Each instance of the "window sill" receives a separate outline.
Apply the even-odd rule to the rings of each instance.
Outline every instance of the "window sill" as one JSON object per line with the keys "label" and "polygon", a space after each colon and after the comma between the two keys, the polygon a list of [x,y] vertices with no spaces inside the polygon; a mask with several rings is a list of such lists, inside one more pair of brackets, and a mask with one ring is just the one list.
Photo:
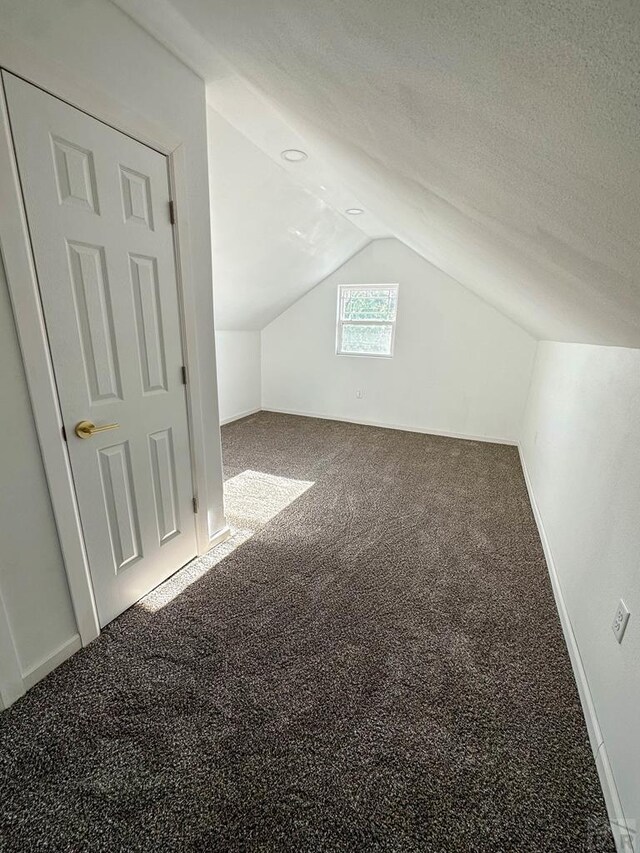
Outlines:
{"label": "window sill", "polygon": [[393,353],[391,354],[356,353],[335,352],[336,356],[343,357],[368,358],[388,360],[394,357]]}

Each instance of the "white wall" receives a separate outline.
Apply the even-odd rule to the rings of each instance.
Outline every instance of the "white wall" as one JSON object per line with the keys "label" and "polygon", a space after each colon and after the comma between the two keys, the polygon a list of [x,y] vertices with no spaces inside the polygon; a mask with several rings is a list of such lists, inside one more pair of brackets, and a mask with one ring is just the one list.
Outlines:
{"label": "white wall", "polygon": [[[522,453],[595,705],[598,721],[626,818],[640,821],[640,508],[640,350],[543,342],[539,344],[521,442]],[[621,596],[632,613],[622,645],[618,645],[610,628]]]}
{"label": "white wall", "polygon": [[[188,208],[189,231],[180,248],[189,268],[187,277],[198,313],[197,339],[199,378],[204,400],[203,423],[209,425],[218,421],[213,322],[211,235],[208,172],[206,93],[204,82],[109,0],[0,0],[0,65],[91,113],[99,103],[100,117],[146,142],[161,141],[170,147],[178,146],[185,162],[185,193],[178,201],[178,218],[182,209]],[[199,496],[207,505],[210,534],[224,527],[220,444],[214,430],[207,445],[206,469],[207,495]]]}
{"label": "white wall", "polygon": [[8,617],[9,625],[18,654],[20,669],[25,674],[35,667],[54,649],[59,647],[76,633],[76,626],[38,445],[2,263],[0,258],[0,387],[2,391],[2,404],[0,408],[0,472],[2,483],[0,491],[0,591]]}
{"label": "white wall", "polygon": [[261,409],[261,365],[260,332],[252,331],[216,331],[216,342],[219,406],[221,423],[226,423]]}
{"label": "white wall", "polygon": [[[206,491],[201,496],[211,535],[224,526],[220,443],[216,424],[218,418],[214,342],[205,91],[204,83],[108,0],[0,0],[0,65],[92,112],[99,105],[100,115],[118,126],[144,127],[144,140],[161,139],[168,149],[181,144],[185,165],[186,190],[177,210],[189,211],[189,234],[180,246],[189,268],[190,293],[197,312],[196,346],[198,351],[199,381],[203,399],[202,423],[209,425],[205,464]],[[0,479],[12,487],[3,495],[0,518],[0,591],[9,615],[22,674],[77,634],[40,459],[31,424],[25,383],[16,349],[13,320],[3,282],[0,309],[3,443],[0,447]]]}
{"label": "white wall", "polygon": [[[263,408],[423,430],[517,442],[528,389],[536,342],[526,332],[396,239],[375,240],[271,323],[262,331]],[[394,359],[383,359],[341,356],[335,354],[336,301],[338,283],[394,283],[400,283]],[[362,399],[356,399],[356,390],[362,391]]]}

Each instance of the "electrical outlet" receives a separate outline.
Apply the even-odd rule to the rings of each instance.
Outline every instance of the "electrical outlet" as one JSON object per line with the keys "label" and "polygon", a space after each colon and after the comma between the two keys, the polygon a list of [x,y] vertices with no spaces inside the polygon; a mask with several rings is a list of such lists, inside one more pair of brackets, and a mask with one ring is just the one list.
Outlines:
{"label": "electrical outlet", "polygon": [[356,390],[356,398],[358,399],[362,399],[363,397],[363,393],[360,389]]}
{"label": "electrical outlet", "polygon": [[612,630],[619,644],[621,643],[625,632],[630,615],[630,613],[623,600],[621,598],[612,624]]}

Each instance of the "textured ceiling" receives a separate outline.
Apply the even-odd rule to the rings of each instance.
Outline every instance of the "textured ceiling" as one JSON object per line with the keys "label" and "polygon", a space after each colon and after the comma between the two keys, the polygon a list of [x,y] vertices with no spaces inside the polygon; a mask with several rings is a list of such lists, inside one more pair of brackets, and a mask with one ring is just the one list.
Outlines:
{"label": "textured ceiling", "polygon": [[[231,67],[272,100],[285,117],[361,201],[395,235],[540,338],[640,346],[640,103],[640,4],[635,0],[482,0],[326,0],[171,0],[173,6]],[[117,0],[125,8],[137,0]]]}

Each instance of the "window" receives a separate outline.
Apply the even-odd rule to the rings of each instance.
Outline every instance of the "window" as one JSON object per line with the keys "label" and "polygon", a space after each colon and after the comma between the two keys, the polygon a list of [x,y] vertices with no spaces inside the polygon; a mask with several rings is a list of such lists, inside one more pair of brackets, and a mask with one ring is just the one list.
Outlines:
{"label": "window", "polygon": [[338,289],[337,344],[336,353],[342,355],[392,357],[394,345],[398,292],[398,284],[377,284],[373,285],[340,285]]}

